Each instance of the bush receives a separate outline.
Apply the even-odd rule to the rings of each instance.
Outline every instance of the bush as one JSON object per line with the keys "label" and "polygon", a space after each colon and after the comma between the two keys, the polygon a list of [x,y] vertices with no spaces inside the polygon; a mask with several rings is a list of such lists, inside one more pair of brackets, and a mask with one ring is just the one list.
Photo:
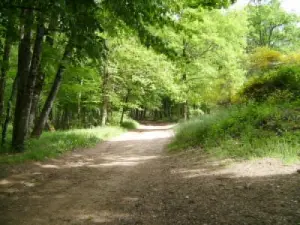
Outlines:
{"label": "bush", "polygon": [[137,129],[139,127],[139,123],[137,121],[133,120],[128,120],[124,121],[121,125],[121,127],[122,127],[129,130]]}
{"label": "bush", "polygon": [[279,156],[283,158],[300,158],[296,155],[300,153],[300,125],[299,110],[296,108],[300,106],[299,101],[293,104],[283,105],[275,105],[250,103],[246,105],[238,106],[233,106],[229,109],[224,109],[214,114],[209,115],[205,115],[198,119],[181,124],[176,131],[175,138],[169,147],[173,150],[201,146],[204,150],[223,156],[248,158],[250,157],[273,156]]}
{"label": "bush", "polygon": [[292,101],[300,96],[300,66],[286,66],[266,74],[262,77],[256,77],[251,79],[245,86],[242,90],[239,95],[241,99],[247,100],[253,100],[258,102],[262,102],[267,101],[270,97],[272,101],[276,100],[278,102],[286,101],[287,100]]}
{"label": "bush", "polygon": [[190,115],[191,118],[202,116],[200,115],[204,115],[204,112],[200,109],[190,109],[190,113],[189,111]]}

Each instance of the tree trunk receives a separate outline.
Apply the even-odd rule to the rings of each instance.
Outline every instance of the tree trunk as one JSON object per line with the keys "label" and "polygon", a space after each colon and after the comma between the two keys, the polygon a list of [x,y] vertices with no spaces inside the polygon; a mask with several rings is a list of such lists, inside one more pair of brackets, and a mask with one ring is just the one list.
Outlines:
{"label": "tree trunk", "polygon": [[61,129],[66,130],[68,127],[69,126],[68,121],[68,116],[69,112],[68,108],[64,108],[63,110],[62,119],[60,126]]}
{"label": "tree trunk", "polygon": [[137,120],[139,119],[139,110],[137,109],[135,109],[135,114],[134,119]]}
{"label": "tree trunk", "polygon": [[[35,85],[37,76],[38,76],[41,60],[42,48],[43,44],[44,32],[44,27],[43,22],[41,22],[37,25],[35,42],[32,57],[30,68],[25,89],[23,96],[21,100],[22,107],[22,111],[19,122],[19,132],[23,135],[22,142],[18,143],[15,147],[20,148],[17,146],[23,146],[24,142],[25,139],[30,129],[31,109],[32,109],[33,95]],[[22,149],[23,149],[23,147],[19,147]],[[38,99],[36,100],[34,101],[38,101]],[[36,110],[35,107],[34,110]]]}
{"label": "tree trunk", "polygon": [[103,96],[103,102],[101,112],[101,126],[105,126],[106,125],[107,117],[107,109],[109,101],[107,96]]}
{"label": "tree trunk", "polygon": [[108,112],[109,98],[109,74],[107,70],[107,65],[105,65],[104,73],[103,75],[102,92],[102,100],[101,117],[101,126],[105,126],[106,124]]}
{"label": "tree trunk", "polygon": [[168,117],[171,122],[172,119],[172,108],[171,103],[168,107]]}
{"label": "tree trunk", "polygon": [[40,100],[40,98],[44,85],[45,77],[45,73],[41,71],[40,70],[42,68],[39,68],[39,71],[40,71],[37,77],[36,76],[36,80],[32,97],[31,107],[30,112],[29,124],[29,128],[33,128],[33,126],[35,122],[36,116],[38,112],[38,104]]}
{"label": "tree trunk", "polygon": [[186,100],[183,106],[184,110],[183,109],[184,116],[184,120],[188,120],[189,115],[188,114],[188,103]]}
{"label": "tree trunk", "polygon": [[42,23],[38,25],[37,30],[34,48],[29,78],[26,91],[27,93],[27,99],[26,99],[29,110],[28,121],[28,131],[32,127],[33,121],[37,110],[37,106],[39,99],[43,86],[43,82],[44,77],[41,73],[41,58],[43,41],[44,33],[44,28],[43,23]]}
{"label": "tree trunk", "polygon": [[[81,114],[81,101],[82,95],[81,90],[78,94],[77,105],[77,116],[78,124],[80,127],[82,123],[81,116],[82,112]],[[83,84],[83,79],[81,79],[80,81],[80,85],[82,88]]]}
{"label": "tree trunk", "polygon": [[31,47],[31,39],[33,20],[33,11],[30,9],[26,9],[23,14],[25,19],[24,26],[24,34],[20,42],[18,56],[18,67],[19,83],[17,92],[17,96],[15,112],[12,141],[12,145],[15,150],[19,152],[24,150],[24,143],[27,133],[28,120],[28,116],[30,108],[28,108],[28,102],[24,101],[28,98],[28,92],[26,93],[27,84],[30,71]]}
{"label": "tree trunk", "polygon": [[[38,105],[40,98],[44,85],[46,75],[43,71],[41,63],[38,70],[38,77],[37,75],[36,83],[34,89],[32,100],[30,115],[30,122],[29,120],[30,126],[28,127],[32,128],[34,125],[38,111]],[[50,47],[54,45],[54,40],[52,36],[49,34],[53,33],[51,31],[55,29],[57,25],[58,21],[57,17],[58,17],[56,13],[54,12],[51,17],[50,23],[48,29],[47,28],[46,43],[48,43]]]}
{"label": "tree trunk", "polygon": [[[29,124],[29,128],[33,128],[34,125],[36,121],[36,116],[38,113],[38,102],[39,104],[41,94],[44,86],[46,74],[43,71],[41,63],[39,65],[38,71],[38,75],[37,75],[34,89],[32,99],[30,113]],[[57,19],[55,15],[54,17],[55,18],[51,20],[49,26],[47,34],[48,32],[49,34],[49,30],[54,30],[57,23]],[[54,42],[53,38],[49,35],[47,35],[46,38],[46,43],[47,43],[51,46],[55,45],[54,44]]]}
{"label": "tree trunk", "polygon": [[16,94],[18,83],[19,78],[18,74],[17,74],[14,80],[12,88],[10,97],[7,103],[6,116],[5,120],[3,124],[2,131],[2,144],[3,146],[6,142],[7,131],[11,116],[11,112],[12,104]]}
{"label": "tree trunk", "polygon": [[54,132],[55,130],[55,128],[50,120],[48,120],[45,125],[46,130],[48,130],[50,132]]}
{"label": "tree trunk", "polygon": [[[121,115],[120,124],[121,125],[123,123],[124,117],[125,112],[127,108],[127,106],[123,106]],[[125,100],[125,104],[127,104],[129,99],[130,91],[129,89],[127,92],[127,94]]]}
{"label": "tree trunk", "polygon": [[4,47],[3,57],[1,69],[0,82],[0,123],[2,120],[4,109],[4,98],[6,82],[6,78],[7,72],[9,69],[9,61],[12,43],[11,44],[11,39],[9,35],[10,29],[8,26],[7,30],[5,42]]}
{"label": "tree trunk", "polygon": [[35,124],[33,131],[31,135],[34,137],[39,138],[42,133],[49,116],[50,113],[55,99],[59,90],[62,80],[63,74],[65,70],[65,62],[70,58],[72,51],[72,47],[71,40],[70,38],[69,42],[65,48],[64,54],[61,62],[59,66],[53,83],[49,94],[44,105],[41,113],[38,119]]}

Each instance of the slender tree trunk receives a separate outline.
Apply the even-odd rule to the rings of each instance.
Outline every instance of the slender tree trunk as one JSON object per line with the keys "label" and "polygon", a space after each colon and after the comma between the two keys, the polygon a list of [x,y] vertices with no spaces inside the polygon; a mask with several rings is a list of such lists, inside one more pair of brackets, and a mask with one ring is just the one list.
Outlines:
{"label": "slender tree trunk", "polygon": [[68,113],[66,108],[64,108],[63,111],[61,121],[59,125],[60,129],[65,130],[67,126],[67,113]]}
{"label": "slender tree trunk", "polygon": [[101,115],[101,126],[105,126],[106,124],[107,118],[108,112],[107,114],[107,109],[108,103],[109,101],[107,96],[103,96],[102,110]]}
{"label": "slender tree trunk", "polygon": [[52,120],[48,120],[45,125],[46,130],[52,132],[56,131],[55,130],[55,127],[54,127],[52,122],[50,121]]}
{"label": "slender tree trunk", "polygon": [[38,113],[38,102],[39,104],[41,94],[44,86],[45,78],[45,73],[41,71],[40,70],[42,68],[39,68],[39,71],[40,71],[36,79],[34,90],[33,92],[31,105],[29,123],[29,128],[33,128],[36,118],[36,116]]}
{"label": "slender tree trunk", "polygon": [[15,150],[20,152],[24,150],[24,142],[27,134],[28,118],[28,102],[24,101],[28,97],[28,93],[26,93],[27,84],[30,71],[31,55],[31,40],[33,20],[33,11],[30,9],[26,9],[23,14],[25,19],[24,26],[24,34],[20,42],[18,56],[18,67],[19,83],[18,87],[16,104],[14,121],[12,141],[12,145]]}
{"label": "slender tree trunk", "polygon": [[[77,105],[77,116],[78,124],[80,127],[82,123],[81,116],[82,112],[81,114],[81,101],[82,95],[81,90],[78,94]],[[83,86],[83,79],[81,79],[80,82],[80,86]]]}
{"label": "slender tree trunk", "polygon": [[[85,108],[82,108],[81,112],[82,110],[81,115],[82,113],[81,120],[82,125],[83,123],[83,128],[87,128],[88,127],[87,124],[86,119],[85,121],[86,116],[86,112]],[[95,115],[93,115],[93,118],[95,118]]]}
{"label": "slender tree trunk", "polygon": [[[45,80],[46,75],[42,68],[42,64],[40,63],[38,70],[38,75],[37,75],[34,89],[32,99],[30,113],[29,124],[29,128],[33,128],[36,119],[36,115],[38,114],[38,102],[39,104],[41,94],[44,86]],[[49,29],[50,31],[54,29],[55,29],[58,20],[57,19],[57,14],[53,15],[48,28],[48,34],[46,37],[46,43],[50,44],[49,45],[49,46],[53,46],[54,44],[54,40],[52,36],[50,35],[49,34]]]}
{"label": "slender tree trunk", "polygon": [[[124,117],[125,112],[127,108],[127,106],[123,106],[121,115],[120,124],[121,125],[123,123]],[[127,104],[129,99],[130,91],[131,90],[128,90],[125,100],[125,104]]]}
{"label": "slender tree trunk", "polygon": [[125,111],[125,106],[123,106],[121,115],[120,124],[121,126],[123,124]]}
{"label": "slender tree trunk", "polygon": [[184,104],[183,103],[183,107],[184,111],[183,109],[184,116],[184,120],[188,120],[189,115],[188,114],[188,103],[186,100]]}
{"label": "slender tree trunk", "polygon": [[68,129],[69,125],[69,108],[66,106],[64,106],[62,117],[62,119],[60,125],[61,129],[65,130]]}
{"label": "slender tree trunk", "polygon": [[14,29],[15,17],[11,11],[9,11],[10,15],[8,17],[8,24],[6,30],[4,46],[3,53],[2,61],[2,65],[0,66],[1,70],[0,79],[0,121],[1,123],[4,115],[4,103],[5,105],[4,99],[6,84],[6,79],[7,73],[9,69],[11,48],[12,46],[12,37],[11,33]]}
{"label": "slender tree trunk", "polygon": [[26,98],[28,110],[28,128],[26,129],[30,130],[31,129],[35,114],[37,110],[37,106],[39,99],[40,94],[42,90],[44,79],[41,74],[41,58],[43,41],[44,33],[44,27],[43,23],[42,23],[37,26],[37,30],[34,48],[29,77],[27,85],[26,95],[27,99]]}
{"label": "slender tree trunk", "polygon": [[52,108],[53,104],[58,92],[61,85],[62,79],[65,69],[65,62],[70,58],[72,51],[72,47],[71,40],[70,38],[69,42],[65,48],[64,54],[61,62],[59,66],[53,83],[49,94],[44,105],[41,113],[38,119],[35,124],[32,134],[33,137],[39,138],[42,133]]}
{"label": "slender tree trunk", "polygon": [[105,123],[109,123],[112,119],[113,114],[112,105],[110,101],[109,102],[107,110],[107,122]]}
{"label": "slender tree trunk", "polygon": [[105,65],[104,73],[103,75],[102,92],[102,100],[101,117],[101,126],[105,126],[106,124],[108,114],[109,96],[109,74],[107,70],[107,65]]}
{"label": "slender tree trunk", "polygon": [[141,112],[143,112],[142,117],[143,117],[142,120],[145,120],[146,118],[146,108],[143,108],[145,109]]}
{"label": "slender tree trunk", "polygon": [[3,146],[6,142],[7,131],[11,116],[11,113],[13,101],[15,97],[17,89],[19,77],[18,74],[17,74],[13,82],[13,84],[10,97],[8,100],[7,104],[5,120],[2,127],[2,144]]}
{"label": "slender tree trunk", "polygon": [[4,98],[6,82],[7,71],[9,70],[9,63],[11,48],[12,42],[11,44],[11,39],[9,34],[10,30],[9,30],[10,28],[8,26],[7,30],[5,42],[4,47],[3,57],[1,69],[0,80],[0,123],[2,120],[4,109]]}
{"label": "slender tree trunk", "polygon": [[[189,59],[187,53],[187,48],[188,44],[185,38],[183,41],[183,51],[182,55],[185,60],[186,65],[187,64],[189,63]],[[189,109],[188,111],[188,101],[187,98],[183,104],[183,114],[184,120],[187,120],[189,116],[188,113]],[[185,84],[187,81],[187,75],[185,72],[182,77],[182,80]],[[188,93],[188,90],[187,91]]]}

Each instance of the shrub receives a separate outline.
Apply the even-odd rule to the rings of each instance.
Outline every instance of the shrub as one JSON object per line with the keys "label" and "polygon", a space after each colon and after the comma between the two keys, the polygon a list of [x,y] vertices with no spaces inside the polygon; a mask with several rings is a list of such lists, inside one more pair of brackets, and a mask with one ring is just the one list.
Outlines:
{"label": "shrub", "polygon": [[189,111],[190,115],[191,118],[202,116],[200,115],[204,115],[204,112],[200,109],[190,109],[190,113]]}
{"label": "shrub", "polygon": [[252,100],[259,102],[269,101],[268,100],[270,97],[273,101],[277,100],[277,102],[285,101],[287,100],[292,101],[296,99],[296,98],[300,96],[300,66],[285,66],[278,69],[268,73],[261,77],[257,77],[253,78],[247,83],[239,94],[241,99]]}
{"label": "shrub", "polygon": [[277,105],[250,103],[246,105],[237,106],[233,106],[229,109],[223,109],[216,113],[209,115],[205,115],[199,118],[182,124],[177,128],[175,137],[173,141],[170,145],[171,150],[182,149],[190,147],[201,147],[205,150],[220,155],[234,157],[245,157],[243,158],[266,156],[278,156],[285,158],[288,156],[298,158],[297,154],[300,154],[300,132],[299,120],[297,108],[300,102],[294,104],[282,105]]}
{"label": "shrub", "polygon": [[124,121],[121,125],[122,128],[123,126],[123,128],[131,130],[136,129],[139,127],[139,123],[137,121],[133,120],[128,120]]}

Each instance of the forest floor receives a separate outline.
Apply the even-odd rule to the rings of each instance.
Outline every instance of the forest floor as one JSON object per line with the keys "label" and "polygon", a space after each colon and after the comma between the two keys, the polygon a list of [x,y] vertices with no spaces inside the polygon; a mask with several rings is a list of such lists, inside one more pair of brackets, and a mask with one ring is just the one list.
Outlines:
{"label": "forest floor", "polygon": [[272,159],[264,159],[248,161],[216,160],[199,151],[188,151],[183,153],[169,154],[165,149],[173,134],[170,126],[151,126],[147,125],[100,144],[95,148],[70,152],[59,158],[39,163],[28,163],[20,165],[0,165],[0,225],[76,225],[80,224],[85,225],[187,225],[191,224],[204,225],[241,225],[245,224],[258,225],[300,225],[300,182],[299,165],[284,165],[279,161]]}

